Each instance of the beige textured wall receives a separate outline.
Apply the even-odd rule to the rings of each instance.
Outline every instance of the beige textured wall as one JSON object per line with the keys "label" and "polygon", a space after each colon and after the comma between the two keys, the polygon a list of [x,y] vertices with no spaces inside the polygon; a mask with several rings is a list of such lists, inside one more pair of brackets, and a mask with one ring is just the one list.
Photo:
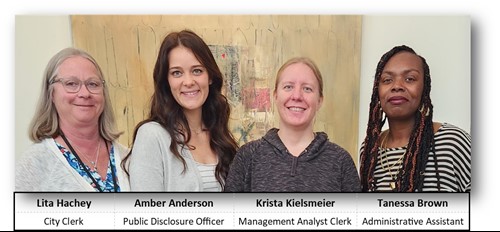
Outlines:
{"label": "beige textured wall", "polygon": [[192,30],[201,36],[211,48],[225,77],[225,93],[232,106],[232,120],[230,125],[235,136],[242,143],[260,138],[267,130],[278,125],[278,116],[273,106],[272,94],[277,69],[288,59],[295,56],[308,56],[316,62],[322,72],[324,80],[324,103],[316,118],[315,131],[325,131],[334,142],[347,149],[357,163],[358,147],[359,82],[360,76],[361,16],[301,15],[240,15],[236,16],[196,15],[73,15],[71,19],[74,46],[88,51],[94,56],[102,67],[110,92],[119,129],[126,132],[119,141],[127,146],[131,143],[133,131],[136,125],[147,116],[150,98],[153,91],[152,82],[152,72],[161,42],[165,35],[172,31],[187,29]]}

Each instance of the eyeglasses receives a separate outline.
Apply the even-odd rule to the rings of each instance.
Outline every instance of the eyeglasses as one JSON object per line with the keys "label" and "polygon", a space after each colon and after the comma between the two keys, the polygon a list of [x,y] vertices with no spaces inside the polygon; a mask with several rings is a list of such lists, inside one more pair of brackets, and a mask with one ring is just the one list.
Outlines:
{"label": "eyeglasses", "polygon": [[59,82],[63,85],[64,89],[69,93],[76,93],[80,91],[83,82],[89,92],[94,94],[98,94],[102,92],[105,81],[104,80],[94,79],[89,79],[85,81],[82,81],[76,78],[62,78],[58,79],[54,79],[49,83],[51,84],[55,84],[53,83]]}

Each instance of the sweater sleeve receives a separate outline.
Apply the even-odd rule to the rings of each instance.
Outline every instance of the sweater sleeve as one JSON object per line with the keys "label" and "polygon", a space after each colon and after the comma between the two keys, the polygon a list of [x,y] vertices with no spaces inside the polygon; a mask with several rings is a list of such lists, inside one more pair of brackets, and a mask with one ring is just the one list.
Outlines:
{"label": "sweater sleeve", "polygon": [[53,139],[51,138],[38,143],[36,143],[31,146],[24,152],[22,157],[16,164],[16,180],[16,191],[95,191],[95,189],[72,168],[68,163],[66,159],[60,152],[56,146]]}
{"label": "sweater sleeve", "polygon": [[30,154],[24,153],[22,159],[16,164],[15,173],[15,191],[40,191],[41,187],[40,184],[45,176],[43,171],[48,171],[43,169],[44,167],[36,164],[42,163],[38,160],[38,156],[35,154]]}
{"label": "sweater sleeve", "polygon": [[356,167],[352,158],[348,152],[344,150],[342,153],[342,188],[341,192],[361,192],[361,185],[359,176]]}
{"label": "sweater sleeve", "polygon": [[170,137],[166,138],[160,132],[161,128],[154,124],[148,123],[143,125],[138,129],[132,150],[129,167],[130,181],[130,187],[131,191],[164,191],[165,187],[164,179],[164,165],[163,152],[169,152],[163,150],[160,141],[162,140],[166,140],[170,141]]}
{"label": "sweater sleeve", "polygon": [[226,182],[224,190],[226,192],[250,192],[250,172],[249,174],[251,162],[249,148],[248,143],[247,146],[242,146],[237,152],[233,161],[230,166],[230,168]]}

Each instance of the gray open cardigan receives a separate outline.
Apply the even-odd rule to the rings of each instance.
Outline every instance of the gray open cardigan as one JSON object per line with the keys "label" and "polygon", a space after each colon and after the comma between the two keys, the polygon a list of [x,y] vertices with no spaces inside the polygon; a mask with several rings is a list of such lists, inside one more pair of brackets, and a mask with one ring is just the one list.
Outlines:
{"label": "gray open cardigan", "polygon": [[187,147],[178,146],[179,151],[186,163],[186,167],[185,171],[181,160],[174,156],[170,150],[171,136],[158,122],[149,122],[142,125],[138,130],[134,143],[130,159],[129,167],[131,191],[185,191],[189,192],[196,191],[203,191],[203,181],[194,159],[191,153]]}

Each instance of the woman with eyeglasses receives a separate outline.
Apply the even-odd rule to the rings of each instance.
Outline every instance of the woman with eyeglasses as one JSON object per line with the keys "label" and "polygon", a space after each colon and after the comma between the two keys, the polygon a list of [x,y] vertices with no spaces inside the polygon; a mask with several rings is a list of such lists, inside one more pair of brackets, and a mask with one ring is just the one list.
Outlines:
{"label": "woman with eyeglasses", "polygon": [[117,131],[108,92],[101,69],[93,57],[85,51],[73,48],[66,48],[54,55],[49,62],[45,71],[41,94],[36,111],[30,126],[30,138],[34,143],[24,152],[22,158],[16,163],[16,191],[79,191],[118,192],[130,189],[128,180],[120,166],[121,156],[127,154],[127,149],[116,142],[121,133]]}

